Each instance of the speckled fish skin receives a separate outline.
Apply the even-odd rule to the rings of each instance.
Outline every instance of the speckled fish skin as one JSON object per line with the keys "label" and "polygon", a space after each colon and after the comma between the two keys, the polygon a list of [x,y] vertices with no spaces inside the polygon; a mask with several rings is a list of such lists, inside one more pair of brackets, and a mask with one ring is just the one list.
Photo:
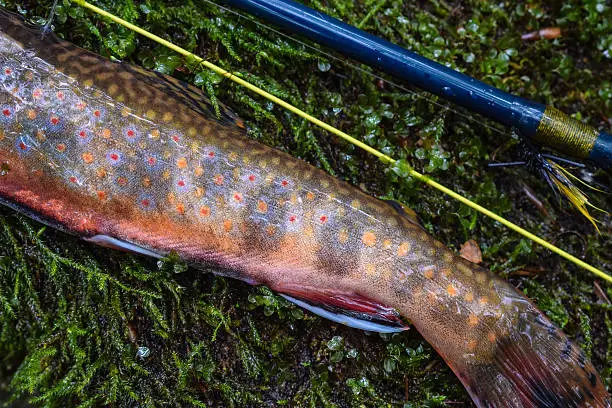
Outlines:
{"label": "speckled fish skin", "polygon": [[247,138],[228,112],[218,121],[197,91],[130,65],[110,62],[79,48],[26,27],[15,17],[4,12],[0,19],[0,199],[4,203],[56,227],[98,243],[113,245],[114,238],[146,253],[164,255],[174,250],[191,265],[213,265],[224,274],[256,284],[264,284],[279,292],[308,302],[346,308],[402,326],[402,319],[409,319],[453,369],[479,407],[610,407],[609,396],[590,361],[523,296],[509,284],[454,254],[424,231],[412,217],[303,162]]}

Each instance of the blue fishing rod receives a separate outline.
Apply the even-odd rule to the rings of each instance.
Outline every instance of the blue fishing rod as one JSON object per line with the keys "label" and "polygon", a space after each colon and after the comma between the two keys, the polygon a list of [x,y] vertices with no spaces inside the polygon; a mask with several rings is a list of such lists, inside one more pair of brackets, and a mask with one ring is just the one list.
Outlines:
{"label": "blue fishing rod", "polygon": [[605,169],[612,168],[612,135],[576,120],[556,108],[513,95],[412,52],[390,42],[374,36],[323,13],[290,0],[222,0],[227,4],[244,10],[276,25],[282,27],[357,60],[417,86],[517,130],[524,138],[537,144],[547,146],[574,157],[589,160]]}

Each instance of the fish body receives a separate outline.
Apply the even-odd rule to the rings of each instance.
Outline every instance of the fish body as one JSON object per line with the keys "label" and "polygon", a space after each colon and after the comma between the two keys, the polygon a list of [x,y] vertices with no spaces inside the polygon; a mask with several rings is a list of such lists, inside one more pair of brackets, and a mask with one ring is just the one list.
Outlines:
{"label": "fish body", "polygon": [[370,330],[397,331],[404,329],[409,321],[442,355],[479,406],[538,407],[610,407],[609,396],[590,361],[522,293],[484,269],[459,257],[425,231],[411,212],[377,199],[293,157],[246,138],[238,120],[227,109],[220,120],[198,90],[130,65],[111,62],[77,47],[24,26],[18,18],[2,12],[0,28],[0,201],[50,225],[96,243],[159,257],[174,252],[191,265],[213,265],[220,273],[255,284],[264,284],[301,305],[335,320]]}

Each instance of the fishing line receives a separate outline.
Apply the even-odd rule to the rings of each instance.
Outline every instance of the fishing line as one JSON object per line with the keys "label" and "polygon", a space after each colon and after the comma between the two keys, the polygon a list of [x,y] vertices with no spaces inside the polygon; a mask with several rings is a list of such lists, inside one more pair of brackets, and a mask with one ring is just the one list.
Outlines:
{"label": "fishing line", "polygon": [[213,5],[225,11],[247,20],[288,40],[308,48],[325,57],[336,61],[345,66],[365,74],[372,78],[380,80],[406,93],[410,94],[418,99],[422,99],[444,110],[450,111],[473,123],[483,126],[496,133],[505,135],[506,133],[498,128],[487,123],[478,122],[472,114],[467,114],[454,109],[448,104],[444,104],[437,101],[431,96],[425,96],[432,94],[426,91],[418,91],[383,77],[373,72],[368,68],[365,68],[328,52],[320,49],[313,45],[284,33],[283,32],[253,18],[214,2],[210,0],[200,0]]}
{"label": "fishing line", "polygon": [[[396,164],[397,160],[356,139],[344,132],[322,121],[232,73],[164,39],[91,4],[84,0],[70,0],[73,2],[144,36],[186,57],[191,61],[201,65],[213,71],[222,76],[231,80],[299,116],[372,154],[388,165]],[[437,182],[431,178],[409,167],[408,174],[424,183],[429,185],[476,210],[548,249],[575,264],[587,270],[612,284],[612,276],[579,259],[545,240],[526,230]]]}

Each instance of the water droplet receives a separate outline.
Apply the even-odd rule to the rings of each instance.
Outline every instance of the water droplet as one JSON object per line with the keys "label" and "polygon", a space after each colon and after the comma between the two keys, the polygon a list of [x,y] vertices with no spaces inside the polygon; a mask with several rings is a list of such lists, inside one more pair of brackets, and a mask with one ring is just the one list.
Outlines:
{"label": "water droplet", "polygon": [[327,61],[318,60],[318,69],[322,72],[326,72],[330,70],[331,66],[331,64]]}
{"label": "water droplet", "polygon": [[473,91],[469,91],[468,94],[471,99],[476,99],[476,96],[474,92]]}
{"label": "water droplet", "polygon": [[141,346],[140,348],[139,346],[135,357],[143,359],[147,358],[150,354],[151,353],[149,348],[147,347]]}
{"label": "water droplet", "polygon": [[0,176],[4,176],[8,174],[11,169],[8,163],[4,162],[5,163],[0,164]]}
{"label": "water droplet", "polygon": [[444,95],[449,96],[454,96],[454,94],[451,88],[447,86],[446,86],[442,88]]}

